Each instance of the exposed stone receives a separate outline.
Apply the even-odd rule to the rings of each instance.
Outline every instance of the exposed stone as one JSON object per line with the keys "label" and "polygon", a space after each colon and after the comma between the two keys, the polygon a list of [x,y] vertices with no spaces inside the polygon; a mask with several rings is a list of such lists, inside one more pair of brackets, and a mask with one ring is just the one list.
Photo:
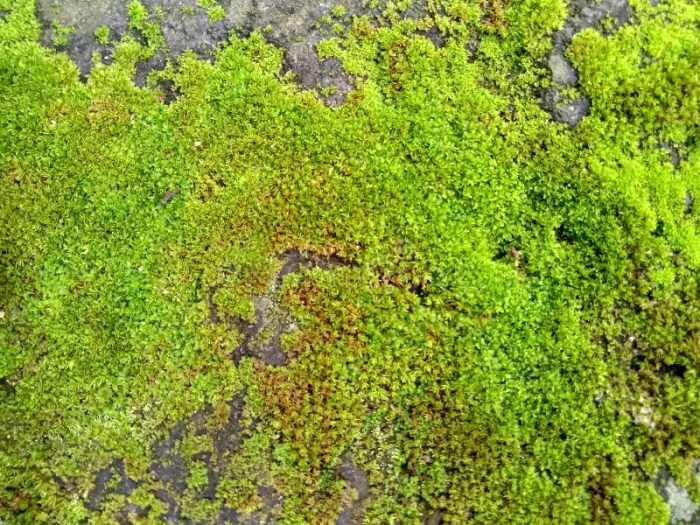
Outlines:
{"label": "exposed stone", "polygon": [[578,76],[576,71],[567,59],[562,54],[552,53],[549,58],[548,63],[550,69],[552,73],[552,81],[563,86],[572,85],[576,84],[578,80]]}
{"label": "exposed stone", "polygon": [[700,514],[698,505],[693,502],[687,490],[678,484],[670,474],[664,469],[659,472],[655,485],[657,490],[667,504],[671,513],[669,525],[675,525],[683,523],[687,524],[696,525],[700,524]]}
{"label": "exposed stone", "polygon": [[567,124],[571,127],[575,126],[583,117],[589,114],[590,110],[590,101],[589,101],[583,97],[558,107],[553,110],[553,117],[556,121]]}
{"label": "exposed stone", "polygon": [[606,16],[612,16],[615,21],[616,28],[625,23],[633,17],[634,13],[626,0],[603,0],[599,2],[592,2],[588,0],[573,0],[569,5],[569,15],[562,29],[554,33],[552,37],[552,48],[547,63],[552,75],[554,86],[543,93],[542,106],[551,111],[554,120],[573,127],[585,116],[590,113],[590,101],[583,97],[560,106],[562,98],[560,88],[575,87],[579,81],[577,72],[565,55],[566,51],[575,35],[584,29],[598,25]]}
{"label": "exposed stone", "polygon": [[[233,31],[245,35],[257,29],[261,30],[268,41],[286,49],[285,71],[293,71],[302,88],[320,90],[327,87],[334,92],[326,97],[326,101],[333,106],[339,104],[353,87],[337,60],[319,61],[315,45],[326,36],[315,24],[335,6],[343,4],[348,15],[368,11],[364,0],[317,1],[307,0],[227,0],[220,2],[226,13],[224,20],[210,21],[207,11],[198,6],[197,0],[141,0],[151,13],[161,12],[162,16],[154,16],[160,27],[171,56],[176,58],[189,48],[204,58],[211,58],[217,45],[227,40]],[[113,43],[119,41],[125,33],[129,33],[127,7],[131,0],[105,0],[97,3],[80,0],[37,0],[36,9],[43,28],[42,43],[52,48],[56,34],[54,22],[75,29],[67,38],[67,44],[56,47],[67,52],[85,78],[93,67],[93,54],[97,53],[103,62],[109,64],[112,59]],[[143,85],[150,70],[164,68],[168,57],[161,52],[138,65],[135,83]],[[110,43],[102,46],[94,32],[103,25],[110,28]]]}
{"label": "exposed stone", "polygon": [[369,495],[369,482],[367,473],[357,467],[351,455],[346,454],[336,472],[336,475],[346,483],[346,489],[343,498],[343,504],[340,512],[336,520],[336,525],[350,525],[359,521],[362,513],[362,505]]}

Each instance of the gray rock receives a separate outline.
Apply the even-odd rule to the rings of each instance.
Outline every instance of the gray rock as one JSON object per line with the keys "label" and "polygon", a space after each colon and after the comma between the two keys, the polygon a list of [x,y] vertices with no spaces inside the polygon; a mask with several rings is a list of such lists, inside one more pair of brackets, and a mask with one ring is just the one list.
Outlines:
{"label": "gray rock", "polygon": [[[360,516],[362,512],[362,505],[369,495],[370,488],[367,473],[357,467],[351,455],[346,454],[342,461],[341,465],[336,469],[336,475],[346,483],[346,495],[344,503],[334,525],[349,525],[360,522]],[[354,490],[354,498],[347,495],[348,489]]]}
{"label": "gray rock", "polygon": [[565,56],[566,51],[575,35],[584,29],[595,26],[610,14],[615,20],[615,27],[619,27],[630,20],[635,15],[626,0],[603,0],[599,2],[595,0],[572,0],[569,4],[569,15],[562,29],[554,33],[552,37],[552,49],[548,58],[548,66],[552,73],[552,80],[555,85],[543,94],[542,107],[551,111],[555,121],[566,123],[572,128],[584,116],[590,112],[590,102],[582,97],[563,106],[557,106],[561,100],[560,88],[574,86],[578,83],[578,73]]}
{"label": "gray rock", "polygon": [[552,114],[555,121],[567,124],[571,127],[575,126],[583,117],[589,114],[590,110],[590,102],[583,97],[556,108],[555,108]]}
{"label": "gray rock", "polygon": [[680,162],[680,156],[678,151],[676,147],[672,144],[668,142],[661,142],[660,147],[667,151],[669,155],[674,168],[677,168]]}
{"label": "gray rock", "polygon": [[[226,13],[225,19],[210,23],[207,11],[197,6],[197,0],[141,0],[151,13],[160,8],[163,15],[158,21],[171,56],[175,58],[188,49],[192,49],[203,58],[212,58],[212,52],[220,42],[226,41],[234,30],[245,36],[256,29],[262,30],[267,40],[286,49],[284,70],[294,72],[301,86],[306,89],[334,88],[334,93],[326,98],[330,105],[338,105],[353,87],[337,60],[318,61],[316,44],[327,36],[314,25],[335,6],[343,4],[348,14],[367,12],[366,0],[224,0],[220,2]],[[105,63],[110,63],[113,45],[102,46],[95,36],[95,30],[102,26],[110,27],[110,38],[113,43],[129,32],[127,7],[131,0],[103,0],[99,2],[86,2],[82,0],[37,0],[36,7],[38,17],[42,24],[42,43],[47,46],[54,46],[55,31],[54,22],[74,28],[74,32],[67,36],[67,44],[57,48],[67,52],[78,67],[84,79],[93,67],[93,53],[97,52]],[[138,65],[135,82],[142,85],[149,71],[164,67],[168,58],[163,52]]]}
{"label": "gray rock", "polygon": [[554,47],[563,52],[571,42],[573,36],[584,29],[595,26],[603,20],[608,15],[612,16],[616,22],[616,28],[629,21],[635,15],[627,0],[603,0],[599,2],[588,0],[573,0],[569,5],[569,9],[570,15],[561,31],[555,33],[553,40]]}
{"label": "gray rock", "polygon": [[674,479],[665,469],[661,469],[655,482],[656,489],[667,504],[671,513],[669,525],[675,525],[683,523],[694,525],[700,525],[700,514],[698,505],[693,502],[687,490],[676,483]]}
{"label": "gray rock", "polygon": [[548,62],[549,67],[552,72],[552,81],[563,86],[574,85],[578,82],[578,76],[575,69],[571,64],[562,54],[554,52],[550,54]]}

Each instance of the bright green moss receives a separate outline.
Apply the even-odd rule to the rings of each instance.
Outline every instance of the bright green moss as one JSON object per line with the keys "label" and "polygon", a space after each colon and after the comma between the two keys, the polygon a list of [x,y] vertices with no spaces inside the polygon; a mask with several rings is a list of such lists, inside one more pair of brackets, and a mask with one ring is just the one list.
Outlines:
{"label": "bright green moss", "polygon": [[217,21],[225,19],[226,15],[226,12],[222,6],[215,0],[198,0],[198,6],[206,10],[209,18],[209,22],[213,23]]}
{"label": "bright green moss", "polygon": [[53,23],[54,35],[53,42],[55,46],[63,46],[67,44],[68,40],[68,36],[75,32],[75,28],[73,27],[63,25],[56,21],[54,21]]}
{"label": "bright green moss", "polygon": [[[690,466],[700,455],[698,410],[700,221],[694,199],[700,195],[698,10],[687,2],[635,3],[637,20],[605,36],[593,28],[577,34],[567,54],[580,72],[580,93],[592,100],[592,112],[572,129],[552,122],[540,104],[540,93],[551,81],[544,65],[552,31],[561,28],[567,12],[562,2],[447,2],[428,5],[445,45],[436,46],[423,34],[430,22],[399,19],[408,4],[387,4],[383,22],[356,17],[345,35],[318,43],[320,58],[337,57],[358,87],[334,110],[279,77],[284,55],[256,32],[246,39],[232,39],[211,64],[187,52],[158,78],[173,80],[180,97],[169,105],[160,104],[157,92],[132,85],[134,65],[163,46],[162,33],[142,3],[129,4],[130,35],[115,44],[114,63],[96,66],[85,85],[66,56],[40,47],[33,14],[16,2],[0,25],[0,371],[0,519],[12,523],[113,523],[127,503],[150,509],[144,522],[157,522],[166,506],[155,494],[166,487],[152,478],[153,444],[167,438],[176,424],[200,410],[203,426],[186,423],[174,447],[187,468],[183,493],[176,499],[184,518],[214,523],[222,502],[244,513],[262,512],[267,504],[257,488],[272,486],[283,502],[275,516],[288,523],[332,522],[354,495],[336,473],[347,453],[368,476],[371,495],[361,503],[367,523],[419,523],[438,509],[445,523],[666,523],[669,511],[652,486],[662,465],[695,495],[699,488]],[[252,321],[291,248],[337,254],[353,264],[302,270],[284,277],[274,305],[293,316],[298,329],[279,338],[292,363],[278,368],[235,354],[245,335],[231,318]],[[125,473],[140,486],[127,496],[116,494],[122,478],[115,475],[99,511],[84,506],[97,471],[117,458],[124,459]],[[245,400],[235,423],[241,444],[213,459],[219,480],[215,501],[202,497],[210,472],[201,454],[216,456],[217,431],[234,432],[229,402],[238,396]]]}
{"label": "bright green moss", "polygon": [[146,8],[142,3],[137,0],[135,0],[128,5],[129,27],[132,29],[136,29],[140,30],[143,29],[148,20],[148,12]]}
{"label": "bright green moss", "polygon": [[0,43],[8,43],[37,40],[40,34],[40,25],[36,17],[34,7],[34,2],[23,0],[2,0],[0,3],[0,9],[4,14],[0,19]]}
{"label": "bright green moss", "polygon": [[217,5],[207,10],[210,22],[214,22],[219,20],[223,20],[226,16],[226,13],[223,7],[219,5]]}
{"label": "bright green moss", "polygon": [[102,26],[97,28],[95,32],[95,36],[101,45],[109,45],[109,37],[110,31],[107,26]]}
{"label": "bright green moss", "polygon": [[158,22],[150,21],[150,15],[146,7],[137,0],[128,5],[129,23],[129,28],[138,32],[142,35],[146,42],[146,48],[145,53],[151,55],[166,44]]}

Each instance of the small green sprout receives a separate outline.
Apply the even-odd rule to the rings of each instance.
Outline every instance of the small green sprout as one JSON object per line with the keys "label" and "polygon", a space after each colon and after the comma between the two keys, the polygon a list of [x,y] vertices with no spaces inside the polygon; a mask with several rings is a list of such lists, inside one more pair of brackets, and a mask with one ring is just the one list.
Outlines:
{"label": "small green sprout", "polygon": [[68,44],[68,35],[75,33],[75,28],[71,26],[67,26],[60,23],[54,20],[53,22],[53,26],[55,34],[53,42],[55,46],[62,46]]}
{"label": "small green sprout", "polygon": [[346,8],[342,5],[338,5],[333,8],[331,12],[334,17],[339,18],[345,15],[346,13]]}
{"label": "small green sprout", "polygon": [[110,29],[106,26],[99,26],[95,31],[95,36],[100,44],[104,46],[109,44]]}

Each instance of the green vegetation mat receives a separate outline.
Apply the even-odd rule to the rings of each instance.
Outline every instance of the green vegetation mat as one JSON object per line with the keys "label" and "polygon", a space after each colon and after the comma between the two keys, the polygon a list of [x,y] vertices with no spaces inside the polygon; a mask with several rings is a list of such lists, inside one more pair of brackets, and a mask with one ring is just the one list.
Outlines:
{"label": "green vegetation mat", "polygon": [[[265,43],[263,32],[229,40],[211,64],[189,53],[151,79],[173,81],[178,98],[166,105],[158,88],[133,86],[134,66],[164,44],[157,25],[140,5],[130,7],[131,30],[144,32],[142,40],[124,36],[110,65],[97,63],[85,84],[66,55],[41,46],[32,0],[0,1],[0,523],[163,523],[168,483],[152,473],[158,447],[176,429],[182,488],[173,497],[182,523],[215,523],[224,506],[240,519],[288,523],[333,523],[341,513],[363,523],[569,523],[666,524],[671,513],[654,486],[659,472],[667,472],[699,502],[700,484],[692,465],[700,455],[700,215],[692,200],[700,195],[700,7],[697,2],[629,0],[635,16],[619,28],[607,20],[576,34],[566,53],[580,79],[562,95],[590,99],[590,113],[573,127],[558,123],[541,106],[542,92],[552,85],[547,59],[553,33],[562,28],[569,13],[565,0],[430,0],[417,20],[399,16],[405,6],[389,3],[379,17],[349,17],[334,9],[334,29],[319,47],[321,57],[337,57],[358,85],[341,106],[331,109],[282,74],[283,51]],[[282,312],[295,328],[278,335],[287,363],[279,367],[239,350],[259,312]],[[300,254],[316,263],[281,272],[286,259]],[[340,473],[344,461],[364,481],[358,489]],[[223,449],[219,437],[235,427],[235,444]],[[445,38],[438,48],[425,35],[429,28]],[[98,473],[116,471],[106,483]]]}

